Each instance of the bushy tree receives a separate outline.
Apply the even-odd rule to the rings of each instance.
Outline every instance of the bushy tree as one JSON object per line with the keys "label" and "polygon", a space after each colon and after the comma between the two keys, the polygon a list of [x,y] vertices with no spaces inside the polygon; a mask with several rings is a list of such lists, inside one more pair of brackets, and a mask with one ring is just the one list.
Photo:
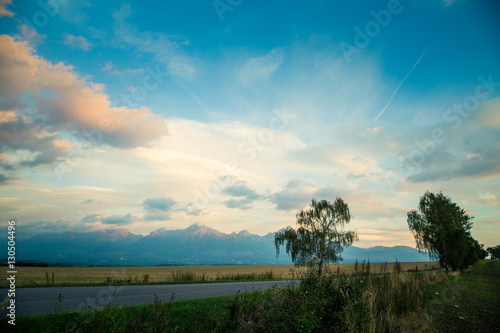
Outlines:
{"label": "bushy tree", "polygon": [[418,211],[414,210],[407,213],[407,222],[410,229],[416,240],[417,249],[422,252],[428,252],[431,257],[437,257],[441,266],[447,269],[450,265],[453,270],[459,269],[463,269],[476,262],[479,256],[478,251],[479,244],[471,235],[472,222],[473,217],[469,216],[460,206],[442,193],[435,194],[428,191],[419,199]]}
{"label": "bushy tree", "polygon": [[353,231],[344,231],[344,226],[350,222],[351,218],[349,207],[341,198],[337,197],[335,201],[331,203],[325,200],[317,201],[313,199],[308,210],[307,208],[296,215],[298,229],[288,228],[279,232],[275,235],[275,244],[277,256],[279,256],[281,246],[285,245],[286,253],[290,254],[293,262],[297,265],[305,265],[312,260],[317,264],[318,270],[318,276],[321,276],[323,269],[323,265],[332,262],[337,262],[342,260],[341,253],[344,247],[351,245],[357,238],[357,233]]}
{"label": "bushy tree", "polygon": [[484,259],[489,255],[488,251],[484,249],[484,244],[482,244],[476,243],[480,246],[476,248],[477,250],[479,260],[480,259]]}
{"label": "bushy tree", "polygon": [[463,259],[463,267],[467,267],[474,264],[480,259],[481,253],[481,246],[478,241],[473,238],[470,234],[468,234],[467,241],[467,246],[465,255]]}
{"label": "bushy tree", "polygon": [[491,257],[491,259],[500,259],[500,245],[498,245],[493,247],[489,247],[485,250],[488,251]]}

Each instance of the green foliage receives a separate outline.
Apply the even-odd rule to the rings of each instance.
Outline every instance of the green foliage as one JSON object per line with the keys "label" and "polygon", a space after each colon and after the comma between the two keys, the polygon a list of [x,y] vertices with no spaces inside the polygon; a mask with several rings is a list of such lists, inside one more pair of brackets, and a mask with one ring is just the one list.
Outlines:
{"label": "green foliage", "polygon": [[451,266],[453,270],[460,269],[464,269],[478,261],[480,250],[480,245],[472,237],[470,233],[473,217],[469,216],[457,203],[452,202],[450,198],[441,193],[437,194],[426,192],[420,199],[418,207],[418,211],[414,210],[407,213],[407,222],[409,227],[415,238],[418,251],[427,251],[431,257],[437,257],[441,266],[447,268]]}
{"label": "green foliage", "polygon": [[488,251],[484,249],[484,244],[480,244],[478,250],[477,248],[478,254],[478,256],[480,260],[484,260],[489,254],[489,252]]}
{"label": "green foliage", "polygon": [[[351,301],[361,299],[363,291],[358,280],[348,280],[344,278],[336,279],[331,276],[318,278],[317,271],[309,270],[301,280],[301,284],[297,286],[250,294],[241,294],[235,299],[231,313],[231,331],[242,332],[341,332],[347,330],[345,309]],[[360,301],[357,306],[361,312],[367,311],[365,306]]]}
{"label": "green foliage", "polygon": [[500,245],[498,245],[493,247],[489,247],[485,250],[490,254],[491,258],[492,259],[500,259]]}
{"label": "green foliage", "polygon": [[469,235],[467,239],[467,251],[464,259],[464,267],[468,267],[474,264],[480,259],[484,259],[483,252],[484,251],[482,247],[477,240],[476,240]]}
{"label": "green foliage", "polygon": [[340,274],[333,275],[326,273],[319,278],[316,270],[308,270],[302,277],[299,284],[285,288],[249,294],[241,294],[235,299],[231,312],[231,331],[240,332],[403,332],[431,332],[429,317],[425,314],[422,286],[442,273],[415,274],[399,272],[383,276],[361,274],[349,278]]}
{"label": "green foliage", "polygon": [[293,262],[297,265],[303,266],[309,263],[317,264],[318,270],[318,275],[321,276],[324,264],[332,262],[334,263],[342,260],[341,253],[344,247],[352,244],[354,240],[357,240],[357,234],[353,231],[344,231],[344,226],[350,222],[351,216],[348,205],[338,196],[333,204],[325,200],[317,201],[313,199],[309,209],[304,210],[297,214],[297,230],[289,228],[279,232],[275,235],[275,246],[278,257],[281,245],[285,245],[286,253],[290,254]]}

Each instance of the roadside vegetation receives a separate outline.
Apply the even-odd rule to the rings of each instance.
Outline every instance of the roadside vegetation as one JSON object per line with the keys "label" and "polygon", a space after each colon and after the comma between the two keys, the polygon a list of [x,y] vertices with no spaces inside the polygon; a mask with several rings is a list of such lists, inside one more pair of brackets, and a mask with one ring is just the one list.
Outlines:
{"label": "roadside vegetation", "polygon": [[500,259],[500,245],[497,245],[493,247],[489,247],[486,249],[487,255],[488,253],[491,257],[491,259]]}
{"label": "roadside vegetation", "polygon": [[[358,270],[351,279],[339,271],[333,272],[327,268],[319,278],[316,269],[310,269],[296,277],[301,281],[286,288],[250,293],[245,293],[234,296],[184,301],[175,301],[175,295],[169,300],[156,300],[153,304],[128,307],[117,307],[111,302],[107,307],[71,313],[58,313],[57,301],[52,315],[17,317],[15,331],[22,332],[189,332],[197,331],[232,332],[391,332],[495,332],[499,329],[496,315],[500,307],[500,289],[497,283],[500,277],[500,262],[495,260],[479,261],[472,271],[446,273],[441,271],[418,274],[411,272],[402,272],[399,264],[393,265],[392,271],[380,270],[375,272],[367,263],[358,265]],[[0,331],[7,332],[13,329],[4,318],[0,322]]]}

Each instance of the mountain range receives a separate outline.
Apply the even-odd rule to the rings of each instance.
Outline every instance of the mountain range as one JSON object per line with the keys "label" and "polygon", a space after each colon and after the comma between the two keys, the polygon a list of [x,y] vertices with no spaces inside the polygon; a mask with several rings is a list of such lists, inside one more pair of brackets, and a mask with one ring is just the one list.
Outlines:
{"label": "mountain range", "polygon": [[[274,232],[263,236],[252,234],[245,230],[238,233],[227,234],[199,224],[194,224],[185,229],[170,230],[158,229],[145,236],[134,234],[123,228],[110,229],[88,232],[43,233],[22,241],[18,241],[16,248],[17,261],[34,262],[42,262],[52,264],[58,263],[65,265],[144,266],[163,265],[204,265],[257,264],[292,264],[291,258],[282,250],[277,259],[274,244]],[[343,263],[351,263],[357,260],[368,259],[372,262],[392,262],[396,260],[402,262],[425,261],[429,258],[413,248],[405,246],[360,248],[350,245],[342,252]],[[0,248],[6,248],[5,241],[0,241]]]}

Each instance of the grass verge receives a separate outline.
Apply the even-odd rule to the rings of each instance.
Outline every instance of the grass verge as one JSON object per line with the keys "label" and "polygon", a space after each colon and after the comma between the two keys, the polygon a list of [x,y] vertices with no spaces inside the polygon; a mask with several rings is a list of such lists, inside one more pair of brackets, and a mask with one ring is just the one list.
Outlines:
{"label": "grass verge", "polygon": [[427,312],[433,317],[434,326],[438,332],[473,332],[477,333],[488,332],[500,332],[500,320],[497,318],[500,311],[500,261],[492,260],[482,260],[477,263],[470,272],[465,273],[462,276],[429,285],[425,288]]}
{"label": "grass verge", "polygon": [[114,332],[191,332],[226,331],[230,323],[230,310],[234,302],[235,296],[223,297],[177,301],[168,301],[156,300],[153,304],[125,307],[113,307],[98,309],[91,309],[79,312],[63,313],[35,316],[26,316],[17,318],[15,327],[7,323],[7,320],[0,320],[0,332]]}

